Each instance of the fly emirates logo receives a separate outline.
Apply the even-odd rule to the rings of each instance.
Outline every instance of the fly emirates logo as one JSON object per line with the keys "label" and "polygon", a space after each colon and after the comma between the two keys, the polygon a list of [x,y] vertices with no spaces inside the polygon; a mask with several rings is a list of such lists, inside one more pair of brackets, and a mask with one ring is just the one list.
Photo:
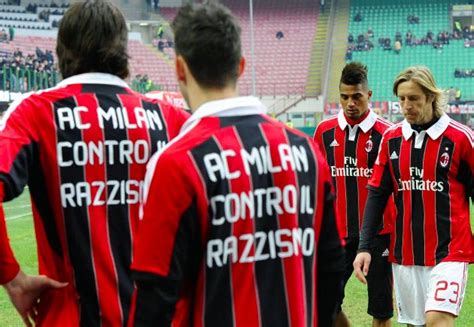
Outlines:
{"label": "fly emirates logo", "polygon": [[373,169],[361,167],[357,167],[357,159],[349,156],[344,156],[344,166],[342,167],[331,166],[331,175],[334,177],[341,176],[346,177],[363,177],[370,178]]}
{"label": "fly emirates logo", "polygon": [[410,191],[414,190],[419,191],[427,191],[442,192],[444,189],[443,183],[428,179],[423,179],[424,170],[416,167],[410,167],[410,174],[411,178],[409,180],[405,180],[399,179],[398,182],[398,191]]}

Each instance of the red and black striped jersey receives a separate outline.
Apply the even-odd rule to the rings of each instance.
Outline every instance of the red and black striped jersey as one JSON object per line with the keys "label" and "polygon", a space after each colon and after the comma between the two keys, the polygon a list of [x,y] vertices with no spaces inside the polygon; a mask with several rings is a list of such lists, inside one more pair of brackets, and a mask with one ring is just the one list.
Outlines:
{"label": "red and black striped jersey", "polygon": [[368,186],[387,193],[394,193],[397,212],[392,238],[390,257],[392,261],[405,265],[433,266],[443,261],[460,261],[465,262],[474,261],[474,238],[470,228],[469,197],[474,197],[474,166],[473,133],[469,128],[451,119],[444,113],[436,123],[426,130],[418,132],[414,130],[406,120],[394,126],[384,134],[380,152],[374,168],[374,173]]}
{"label": "red and black striped jersey", "polygon": [[[20,194],[27,184],[30,190],[38,250],[39,272],[59,281],[69,282],[69,286],[63,289],[46,292],[40,301],[38,326],[123,326],[127,323],[134,286],[130,273],[133,235],[137,226],[140,202],[142,195],[146,165],[151,155],[178,133],[180,128],[189,115],[183,111],[161,101],[150,99],[129,89],[126,83],[117,77],[100,73],[89,73],[68,78],[54,88],[30,94],[10,107],[0,125],[0,185],[3,190],[0,202],[11,200]],[[16,275],[18,268],[11,253],[2,247],[0,263],[1,281],[6,283]],[[2,243],[7,244],[5,231],[2,227]]]}
{"label": "red and black striped jersey", "polygon": [[187,122],[182,133],[151,161],[148,167],[144,211],[134,249],[133,274],[137,284],[136,313],[131,323],[135,326],[159,325],[168,326],[172,320],[175,325],[215,326],[317,326],[317,278],[324,271],[343,271],[343,250],[335,220],[332,188],[327,167],[316,144],[308,137],[266,116],[264,107],[256,98],[240,97],[206,103],[195,112]]}
{"label": "red and black striped jersey", "polygon": [[[373,168],[378,152],[383,133],[391,126],[389,122],[381,118],[372,111],[359,123],[352,126],[348,123],[341,109],[338,115],[321,122],[315,131],[314,140],[320,147],[329,165],[335,187],[339,222],[341,227],[343,237],[349,237],[358,238],[364,215],[364,210],[367,197],[367,184],[372,174]],[[388,203],[384,215],[383,224],[380,228],[380,234],[390,233],[391,223],[396,212],[392,198]]]}

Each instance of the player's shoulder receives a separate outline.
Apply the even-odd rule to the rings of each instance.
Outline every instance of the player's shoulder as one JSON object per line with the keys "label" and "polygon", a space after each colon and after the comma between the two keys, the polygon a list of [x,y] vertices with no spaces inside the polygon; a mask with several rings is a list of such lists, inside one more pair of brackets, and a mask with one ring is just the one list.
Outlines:
{"label": "player's shoulder", "polygon": [[[179,161],[183,159],[183,156],[187,156],[191,152],[198,152],[202,144],[214,137],[216,130],[208,127],[210,126],[201,120],[193,120],[185,123],[178,135],[174,138],[161,149],[160,156],[164,156],[168,159],[173,159],[173,161]],[[204,146],[204,151],[206,150]]]}
{"label": "player's shoulder", "polygon": [[147,165],[147,170],[152,170],[159,169],[163,171],[167,171],[171,169],[175,169],[186,170],[184,166],[188,152],[192,147],[186,142],[188,138],[186,138],[184,134],[180,134],[174,138],[160,149],[152,155]]}
{"label": "player's shoulder", "polygon": [[377,130],[383,133],[385,131],[394,125],[394,124],[380,116],[377,116],[374,127]]}
{"label": "player's shoulder", "polygon": [[324,133],[328,131],[329,130],[336,128],[338,125],[338,117],[337,115],[333,115],[321,121],[317,126],[315,131],[315,135]]}
{"label": "player's shoulder", "polygon": [[23,94],[12,103],[11,107],[15,107],[30,104],[51,103],[60,100],[60,99],[73,96],[75,92],[74,86],[68,85],[56,85],[56,86],[49,88],[39,90],[35,91],[31,91]]}
{"label": "player's shoulder", "polygon": [[173,101],[173,99],[165,98],[161,98],[151,97],[145,94],[145,95],[136,92],[137,96],[141,97],[143,103],[145,103],[149,106],[151,106],[160,111],[164,120],[165,120],[168,127],[170,126],[179,127],[191,116],[185,109],[184,98],[181,102]]}
{"label": "player's shoulder", "polygon": [[164,99],[147,96],[146,94],[142,94],[136,91],[129,89],[129,92],[140,99],[141,101],[150,105],[154,105],[157,106],[160,110],[165,111],[172,111],[183,110],[182,108],[171,102]]}
{"label": "player's shoulder", "polygon": [[41,112],[40,108],[51,108],[51,103],[71,95],[67,90],[66,91],[64,86],[55,86],[55,87],[24,93],[15,98],[4,113],[0,125],[0,129],[3,129],[8,119],[16,114],[21,115],[25,119],[31,115],[31,117],[39,115]]}
{"label": "player's shoulder", "polygon": [[338,125],[338,115],[334,115],[322,120],[318,125],[317,128],[324,128],[326,129],[333,128]]}
{"label": "player's shoulder", "polygon": [[464,140],[468,141],[470,143],[471,147],[474,146],[474,134],[473,130],[469,127],[465,125],[450,118],[448,128],[451,133],[456,140],[454,141],[459,141]]}
{"label": "player's shoulder", "polygon": [[402,136],[402,122],[398,122],[400,123],[390,124],[392,125],[387,128],[386,128],[383,134],[384,139],[388,139]]}
{"label": "player's shoulder", "polygon": [[290,135],[292,136],[294,140],[300,139],[302,141],[306,141],[312,143],[313,143],[313,141],[312,137],[302,131],[297,129],[297,128],[287,126],[286,124],[282,122],[268,116],[264,115],[262,117],[266,120],[266,124],[268,124],[272,126],[278,130],[284,130],[286,134]]}

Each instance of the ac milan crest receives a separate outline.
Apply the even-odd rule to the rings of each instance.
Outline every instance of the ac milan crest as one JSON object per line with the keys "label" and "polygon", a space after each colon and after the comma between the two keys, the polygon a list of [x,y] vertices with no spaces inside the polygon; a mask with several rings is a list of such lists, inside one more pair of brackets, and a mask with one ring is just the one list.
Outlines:
{"label": "ac milan crest", "polygon": [[365,147],[366,152],[370,152],[373,148],[373,144],[372,139],[371,141],[370,139],[366,142]]}
{"label": "ac milan crest", "polygon": [[449,160],[450,158],[448,153],[446,152],[444,153],[440,156],[440,164],[443,168],[447,166],[449,162]]}

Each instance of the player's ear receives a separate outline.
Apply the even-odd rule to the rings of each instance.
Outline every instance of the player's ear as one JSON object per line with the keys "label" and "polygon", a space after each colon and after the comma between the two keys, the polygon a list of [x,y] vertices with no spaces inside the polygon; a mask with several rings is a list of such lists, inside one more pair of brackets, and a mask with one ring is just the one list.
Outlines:
{"label": "player's ear", "polygon": [[372,95],[372,90],[368,90],[367,95],[368,93],[368,99],[370,99]]}
{"label": "player's ear", "polygon": [[176,74],[178,82],[186,82],[186,72],[187,66],[182,56],[177,56],[175,62],[175,66]]}
{"label": "player's ear", "polygon": [[427,102],[432,103],[434,102],[435,98],[436,97],[432,94],[428,94],[427,97]]}
{"label": "player's ear", "polygon": [[242,75],[245,69],[246,61],[244,57],[241,57],[239,64],[239,68],[238,77],[240,78]]}

